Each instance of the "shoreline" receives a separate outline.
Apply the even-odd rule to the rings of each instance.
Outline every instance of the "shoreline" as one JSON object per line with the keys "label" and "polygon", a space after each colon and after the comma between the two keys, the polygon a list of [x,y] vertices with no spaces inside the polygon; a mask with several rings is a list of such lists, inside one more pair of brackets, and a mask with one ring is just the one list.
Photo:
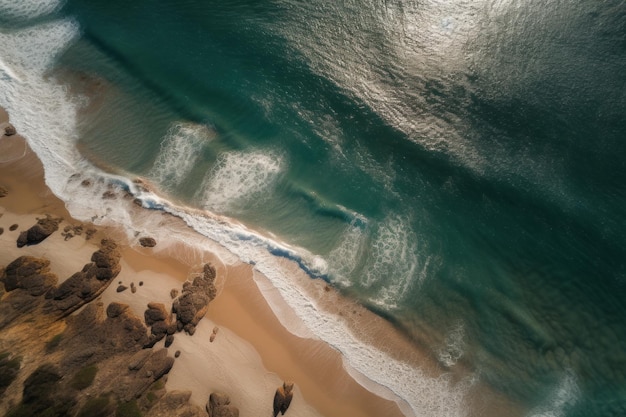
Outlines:
{"label": "shoreline", "polygon": [[[295,398],[290,409],[296,414],[301,406],[303,415],[350,416],[404,416],[396,403],[372,393],[352,378],[344,366],[341,354],[326,343],[318,340],[300,338],[289,332],[276,316],[256,283],[262,276],[248,265],[243,263],[236,266],[218,265],[218,279],[219,295],[210,305],[207,314],[198,326],[198,332],[193,336],[179,335],[171,348],[183,351],[170,374],[167,385],[177,389],[192,389],[191,403],[203,405],[212,389],[206,381],[189,383],[189,378],[182,369],[198,370],[201,366],[191,353],[205,355],[222,341],[246,352],[245,356],[253,366],[237,369],[233,374],[245,374],[253,369],[256,381],[266,381],[266,401],[270,408],[274,389],[285,380],[294,380],[296,385]],[[33,223],[35,216],[50,213],[64,218],[63,226],[69,222],[82,223],[73,220],[67,211],[64,203],[51,193],[43,179],[43,166],[33,151],[27,148],[26,154],[10,162],[0,163],[0,178],[9,191],[9,195],[1,200],[0,205],[5,209],[1,224],[20,218],[20,229],[0,237],[6,249],[0,261],[4,265],[16,258],[15,254],[26,252],[54,259],[59,256],[51,245],[70,246],[77,254],[61,256],[65,265],[60,269],[53,261],[52,270],[62,279],[85,263],[84,255],[89,254],[95,246],[76,237],[65,243],[57,231],[48,240],[27,249],[16,249],[13,239],[22,228]],[[116,236],[116,240],[123,245],[122,272],[116,280],[125,281],[145,276],[145,285],[134,294],[128,291],[116,294],[113,284],[100,296],[104,302],[114,300],[129,303],[137,315],[142,316],[147,300],[137,295],[143,292],[160,301],[169,296],[170,286],[180,285],[189,274],[189,266],[170,256],[154,250],[132,247],[131,243]],[[255,409],[255,401],[239,399],[233,388],[230,394],[232,400],[242,411]],[[214,344],[208,344],[207,338],[215,324],[221,329]],[[95,226],[102,235],[123,235],[123,232]],[[203,252],[200,256],[208,260],[217,261],[215,255]],[[25,140],[18,136],[7,138],[14,144]],[[199,258],[195,249],[181,248],[191,251],[190,259]],[[222,380],[237,380],[236,375],[228,377],[222,376]],[[15,173],[19,171],[29,173],[18,178]],[[226,384],[214,383],[214,387],[221,388]],[[249,387],[249,392],[255,391],[254,387]],[[291,310],[284,313],[295,315]],[[222,357],[229,352],[221,352]]]}

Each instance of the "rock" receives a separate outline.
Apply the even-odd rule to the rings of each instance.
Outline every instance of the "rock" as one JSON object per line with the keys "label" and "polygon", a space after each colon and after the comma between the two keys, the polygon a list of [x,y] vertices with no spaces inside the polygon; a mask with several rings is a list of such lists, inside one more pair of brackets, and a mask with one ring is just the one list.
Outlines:
{"label": "rock", "polygon": [[183,329],[192,335],[195,331],[195,327],[207,312],[209,302],[215,298],[216,294],[216,289],[214,283],[216,275],[215,268],[208,264],[204,265],[202,274],[198,275],[190,282],[184,282],[182,294],[175,301],[172,309],[176,314],[179,329]]}
{"label": "rock", "polygon": [[16,134],[17,133],[15,128],[13,125],[9,124],[8,123],[5,127],[4,131],[4,135],[8,136],[12,136]]}
{"label": "rock", "polygon": [[147,326],[152,326],[155,322],[168,320],[170,316],[164,304],[152,302],[148,304],[148,308],[144,314],[145,321]]}
{"label": "rock", "polygon": [[98,297],[109,285],[112,279],[120,272],[121,268],[119,262],[121,255],[115,243],[111,240],[103,239],[101,242],[101,247],[98,251],[94,252],[91,258],[94,262],[86,264],[81,271],[74,274],[66,280],[58,287],[48,292],[45,297],[50,300],[44,308],[44,312],[50,313],[55,312],[60,312],[62,316],[67,316],[82,306]]}
{"label": "rock", "polygon": [[117,196],[116,195],[113,191],[107,190],[109,191],[105,191],[102,195],[102,198],[105,199],[116,199]]}
{"label": "rock", "polygon": [[279,387],[276,391],[275,396],[273,402],[273,407],[274,417],[276,417],[280,411],[283,416],[290,405],[293,398],[293,392],[294,382],[284,382],[282,387]]}
{"label": "rock", "polygon": [[116,302],[113,302],[108,305],[106,312],[108,318],[115,318],[119,316],[125,312],[129,307],[127,304],[124,304]]}
{"label": "rock", "polygon": [[177,350],[174,355],[176,359],[177,358],[180,357],[181,352],[179,351],[181,350]]}
{"label": "rock", "polygon": [[17,241],[17,247],[20,248],[26,245],[34,245],[40,243],[58,229],[58,225],[62,220],[62,218],[54,218],[47,214],[45,218],[37,219],[37,223],[26,231],[21,233]]}
{"label": "rock", "polygon": [[173,289],[170,291],[170,295],[172,299],[174,299],[178,296],[179,292],[177,289]]}
{"label": "rock", "polygon": [[130,360],[128,366],[129,370],[137,370],[141,369],[151,355],[152,351],[148,349],[142,349],[133,355]]}
{"label": "rock", "polygon": [[123,285],[119,285],[116,290],[116,292],[120,293],[121,292],[122,292],[129,288]]}
{"label": "rock", "polygon": [[82,186],[85,187],[90,187],[92,184],[91,180],[87,179],[84,179],[81,183]]}
{"label": "rock", "polygon": [[135,282],[131,282],[131,291],[132,293],[136,293],[137,289],[134,283]]}
{"label": "rock", "polygon": [[8,194],[8,190],[4,187],[0,186],[0,198],[6,197]]}
{"label": "rock", "polygon": [[239,417],[239,410],[234,406],[230,404],[230,399],[227,395],[219,393],[211,393],[209,399],[206,405],[206,410],[210,417]]}
{"label": "rock", "polygon": [[1,236],[4,232],[4,228],[0,227],[0,234]]}
{"label": "rock", "polygon": [[17,224],[12,224],[9,228],[10,231],[14,231],[20,226]]}
{"label": "rock", "polygon": [[9,264],[5,269],[0,279],[4,284],[5,291],[9,292],[21,288],[33,296],[40,296],[52,289],[56,285],[58,278],[50,271],[49,267],[50,261],[29,256],[21,256]]}
{"label": "rock", "polygon": [[192,392],[190,391],[182,391],[174,390],[169,392],[165,395],[164,400],[170,409],[175,409],[187,404],[191,396]]}
{"label": "rock", "polygon": [[214,327],[212,333],[210,337],[210,342],[212,343],[214,341],[219,330],[219,328],[218,327]]}
{"label": "rock", "polygon": [[154,238],[150,237],[143,237],[139,239],[139,243],[144,247],[152,247],[156,246],[156,241]]}
{"label": "rock", "polygon": [[174,335],[170,334],[168,334],[165,339],[165,341],[164,346],[167,348],[171,346],[171,345],[174,341]]}

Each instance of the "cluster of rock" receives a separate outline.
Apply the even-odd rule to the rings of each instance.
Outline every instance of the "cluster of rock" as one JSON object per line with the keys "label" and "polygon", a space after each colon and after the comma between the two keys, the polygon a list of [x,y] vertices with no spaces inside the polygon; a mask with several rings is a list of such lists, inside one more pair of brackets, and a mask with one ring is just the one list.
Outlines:
{"label": "cluster of rock", "polygon": [[151,334],[147,343],[146,344],[147,347],[151,347],[161,339],[165,338],[165,346],[168,347],[173,343],[174,338],[174,334],[177,330],[177,326],[176,321],[172,320],[171,315],[166,309],[164,304],[152,302],[148,304],[148,308],[144,314],[145,324],[150,327]]}
{"label": "cluster of rock", "polygon": [[37,219],[37,223],[28,229],[27,231],[21,232],[17,240],[17,247],[20,248],[27,245],[34,245],[40,243],[57,230],[59,225],[63,219],[61,218],[54,218],[47,214],[46,217]]}
{"label": "cluster of rock", "polygon": [[48,312],[57,311],[61,312],[63,316],[68,315],[82,306],[98,297],[110,284],[114,278],[118,275],[121,270],[121,266],[119,262],[121,258],[121,254],[115,242],[109,239],[103,239],[99,250],[93,253],[91,260],[92,262],[85,265],[81,271],[74,274],[58,287],[46,293],[46,298],[48,302],[45,307],[44,311]]}
{"label": "cluster of rock", "polygon": [[217,293],[215,285],[216,271],[214,267],[209,264],[205,264],[202,273],[194,278],[191,282],[185,282],[180,296],[174,300],[172,310],[176,315],[176,325],[178,331],[184,331],[191,335],[195,333],[196,327],[207,311],[209,302],[213,300]]}

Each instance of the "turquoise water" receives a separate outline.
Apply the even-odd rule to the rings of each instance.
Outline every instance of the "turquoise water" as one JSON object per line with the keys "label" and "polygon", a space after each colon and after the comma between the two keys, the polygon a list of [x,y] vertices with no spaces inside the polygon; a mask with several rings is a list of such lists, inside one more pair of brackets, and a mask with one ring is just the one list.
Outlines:
{"label": "turquoise water", "polygon": [[460,365],[533,416],[626,416],[626,214],[626,4],[622,1],[399,1],[155,1],[70,1],[37,13],[9,13],[0,19],[5,35],[64,18],[75,22],[79,35],[54,57],[54,68],[68,73],[74,89],[88,93],[98,109],[79,117],[76,137],[82,150],[119,170],[149,178],[176,201],[237,219],[298,249],[289,252],[269,246],[272,254],[296,259],[312,278],[324,279],[400,328],[451,372]]}

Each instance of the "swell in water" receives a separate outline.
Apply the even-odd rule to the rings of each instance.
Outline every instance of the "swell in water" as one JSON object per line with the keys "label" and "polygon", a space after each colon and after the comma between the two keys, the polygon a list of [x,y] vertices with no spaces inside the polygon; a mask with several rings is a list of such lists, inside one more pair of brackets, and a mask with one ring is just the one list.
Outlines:
{"label": "swell in water", "polygon": [[[294,284],[281,264],[282,257],[295,262],[308,274],[315,277],[327,278],[328,265],[325,260],[301,248],[289,245],[254,231],[232,219],[176,204],[134,183],[124,176],[106,173],[92,165],[75,149],[79,139],[78,112],[90,103],[88,98],[70,94],[65,86],[55,78],[55,59],[80,37],[81,29],[75,20],[55,16],[62,3],[51,1],[46,3],[23,1],[17,6],[12,2],[1,0],[0,15],[13,18],[11,25],[3,25],[0,36],[3,52],[0,58],[0,105],[6,109],[19,132],[24,135],[44,164],[46,182],[53,192],[66,202],[67,207],[74,218],[99,224],[116,225],[124,229],[132,242],[136,231],[145,232],[165,241],[180,241],[194,247],[202,247],[217,253],[224,262],[233,263],[239,260],[254,264],[256,269],[266,275],[306,326],[307,330],[291,328],[297,335],[311,332],[343,353],[345,365],[358,381],[381,396],[395,400],[406,415],[462,416],[467,414],[463,399],[471,382],[454,383],[445,376],[433,378],[358,340],[341,320],[324,312]],[[181,121],[172,125],[163,139],[161,152],[148,176],[168,187],[175,188],[186,174],[178,168],[191,164],[199,151],[198,144],[212,138],[211,128]],[[244,190],[253,191],[261,184],[271,184],[273,176],[280,175],[282,164],[280,155],[249,154],[247,169],[238,168],[229,154],[224,154],[212,172],[206,187],[214,195],[225,195],[232,186],[228,179],[234,176]],[[100,195],[111,185],[121,190],[128,190],[141,200],[144,207],[171,213],[179,217],[206,239],[173,230],[161,230],[159,216],[149,211],[144,215],[132,217],[119,200],[101,200]],[[387,235],[401,234],[401,221],[391,216],[381,230],[382,240]],[[353,228],[344,238],[348,245],[358,246],[360,222],[356,217],[352,222]],[[397,247],[375,246],[376,259],[385,259],[403,245],[402,239]],[[224,200],[209,199],[206,208],[220,207],[232,200],[227,194]],[[380,274],[384,273],[385,262],[366,266]],[[94,186],[88,189],[82,186],[80,178],[93,178]],[[375,286],[374,280],[364,285]],[[249,174],[260,170],[260,175]]]}

